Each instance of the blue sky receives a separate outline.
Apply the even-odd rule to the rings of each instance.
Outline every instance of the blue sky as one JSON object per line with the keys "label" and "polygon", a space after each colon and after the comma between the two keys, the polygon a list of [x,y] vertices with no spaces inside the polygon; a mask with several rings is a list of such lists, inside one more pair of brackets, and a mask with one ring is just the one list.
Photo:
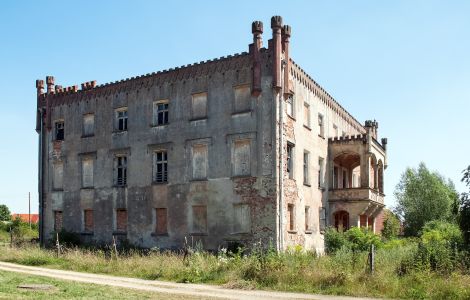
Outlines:
{"label": "blue sky", "polygon": [[285,23],[292,26],[291,55],[305,70],[359,120],[378,119],[380,137],[388,137],[388,167],[385,173],[386,204],[394,205],[393,190],[406,166],[417,166],[422,160],[432,169],[453,180],[460,192],[466,188],[460,183],[461,170],[470,164],[468,153],[470,126],[470,1],[208,1],[2,1],[0,12],[0,82],[2,113],[0,120],[1,145],[0,204],[6,203],[14,212],[27,212],[27,194],[32,192],[32,211],[37,211],[37,137],[35,130],[35,80],[50,75],[56,76],[56,83],[66,86],[97,79],[98,84],[248,50],[251,39],[251,21],[262,20],[265,26],[264,41],[270,38],[270,16],[281,15]]}

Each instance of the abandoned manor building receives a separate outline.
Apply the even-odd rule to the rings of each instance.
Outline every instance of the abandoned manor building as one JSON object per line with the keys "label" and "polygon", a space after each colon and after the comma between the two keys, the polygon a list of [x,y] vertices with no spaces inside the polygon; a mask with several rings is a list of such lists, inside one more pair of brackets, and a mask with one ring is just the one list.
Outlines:
{"label": "abandoned manor building", "polygon": [[138,247],[168,249],[183,248],[186,241],[196,242],[209,250],[242,246],[250,247],[256,243],[282,250],[299,244],[305,249],[320,252],[324,250],[324,231],[329,225],[343,231],[353,226],[365,227],[378,233],[381,226],[380,218],[384,204],[384,170],[387,166],[386,150],[387,138],[378,139],[378,124],[375,120],[360,123],[307,74],[289,55],[291,27],[283,24],[281,16],[271,18],[272,37],[263,45],[263,22],[252,22],[252,41],[246,52],[100,85],[93,81],[70,87],[56,86],[54,77],[36,81],[37,95],[37,117],[36,130],[39,135],[39,190],[40,240],[44,246],[61,230],[76,233],[83,242],[97,245],[127,242]]}

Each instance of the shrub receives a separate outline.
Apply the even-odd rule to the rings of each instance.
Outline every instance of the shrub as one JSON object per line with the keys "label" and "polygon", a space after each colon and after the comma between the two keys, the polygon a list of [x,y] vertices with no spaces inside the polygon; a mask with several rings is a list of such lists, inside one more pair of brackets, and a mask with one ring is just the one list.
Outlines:
{"label": "shrub", "polygon": [[349,243],[344,234],[343,233],[338,231],[334,228],[331,227],[326,229],[324,236],[325,242],[325,248],[327,253],[330,254],[337,252],[340,249],[344,247],[348,247],[349,249]]}

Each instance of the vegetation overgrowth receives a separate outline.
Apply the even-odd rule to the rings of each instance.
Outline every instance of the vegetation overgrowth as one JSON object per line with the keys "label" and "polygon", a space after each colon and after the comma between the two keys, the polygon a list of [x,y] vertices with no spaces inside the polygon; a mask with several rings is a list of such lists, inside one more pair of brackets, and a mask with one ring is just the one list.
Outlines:
{"label": "vegetation overgrowth", "polygon": [[[117,256],[110,249],[94,250],[75,247],[66,249],[58,256],[55,250],[44,250],[36,246],[26,245],[14,248],[5,247],[0,249],[0,260],[28,265],[140,278],[154,280],[164,280],[180,282],[217,284],[232,288],[253,289],[265,289],[341,295],[417,299],[470,299],[470,274],[464,252],[450,245],[449,240],[438,225],[430,225],[420,238],[410,239],[395,239],[385,242],[372,237],[370,233],[355,229],[342,234],[330,230],[326,233],[327,237],[334,234],[348,241],[334,250],[329,249],[329,255],[318,256],[297,246],[279,254],[272,249],[265,249],[255,246],[249,254],[238,253],[232,254],[221,248],[217,255],[194,249],[185,259],[183,253],[164,251],[158,249],[144,250],[133,249],[122,252]],[[368,248],[371,243],[377,246],[375,271],[371,275],[368,269]]]}

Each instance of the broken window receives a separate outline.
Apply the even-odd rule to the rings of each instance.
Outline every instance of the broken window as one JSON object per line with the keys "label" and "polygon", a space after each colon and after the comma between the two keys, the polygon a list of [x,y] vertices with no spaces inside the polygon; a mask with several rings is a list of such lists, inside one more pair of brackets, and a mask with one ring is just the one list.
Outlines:
{"label": "broken window", "polygon": [[94,184],[93,179],[93,158],[83,158],[82,161],[82,187],[86,188],[89,187],[93,187]]}
{"label": "broken window", "polygon": [[60,141],[64,140],[64,121],[56,121],[55,124],[55,139],[56,141]]}
{"label": "broken window", "polygon": [[63,224],[63,216],[62,211],[60,211],[56,210],[55,212],[54,210],[54,231],[59,232],[62,230]]}
{"label": "broken window", "polygon": [[251,165],[250,158],[251,154],[250,145],[250,140],[239,140],[234,142],[233,157],[232,166],[233,164],[233,176],[245,176],[250,175],[251,171]]}
{"label": "broken window", "polygon": [[294,204],[288,204],[288,209],[287,220],[288,230],[290,231],[294,231],[295,229],[295,217],[294,208]]}
{"label": "broken window", "polygon": [[162,235],[167,234],[167,208],[156,208],[156,224],[155,233],[158,235]]}
{"label": "broken window", "polygon": [[83,135],[84,137],[89,136],[93,136],[94,134],[94,114],[87,114],[83,116]]}
{"label": "broken window", "polygon": [[125,108],[121,108],[117,110],[116,111],[116,130],[119,131],[127,131],[128,125],[128,114],[127,107]]}
{"label": "broken window", "polygon": [[202,119],[207,117],[207,93],[199,93],[197,94],[193,94],[192,97],[192,119]]}
{"label": "broken window", "polygon": [[310,222],[310,208],[309,206],[305,206],[305,231],[310,231],[312,230]]}
{"label": "broken window", "polygon": [[310,106],[309,104],[304,102],[304,125],[309,128],[310,128],[311,124],[310,115]]}
{"label": "broken window", "polygon": [[208,145],[206,144],[195,144],[192,148],[192,178],[196,180],[200,180],[205,179],[207,178],[208,160]]}
{"label": "broken window", "polygon": [[250,206],[247,204],[235,204],[234,207],[234,233],[249,233],[251,230],[251,221]]}
{"label": "broken window", "polygon": [[167,151],[163,150],[158,151],[154,152],[154,182],[161,183],[167,182],[168,180],[168,158]]}
{"label": "broken window", "polygon": [[198,234],[196,233],[202,234],[207,233],[207,208],[206,206],[198,205],[199,206],[194,206],[192,207],[192,211],[193,223],[192,232]]}
{"label": "broken window", "polygon": [[115,184],[118,186],[125,186],[127,183],[127,156],[121,155],[115,157]]}
{"label": "broken window", "polygon": [[318,122],[319,136],[324,137],[324,120],[323,115],[319,114],[318,115]]}
{"label": "broken window", "polygon": [[290,143],[287,143],[287,163],[286,161],[287,168],[288,178],[292,179],[293,177],[293,153],[294,145]]}
{"label": "broken window", "polygon": [[125,209],[117,209],[116,212],[116,231],[121,232],[127,232],[127,220],[128,222],[127,210]]}
{"label": "broken window", "polygon": [[251,110],[251,92],[249,86],[239,86],[234,88],[235,100],[234,107],[234,111],[235,113],[246,112]]}
{"label": "broken window", "polygon": [[83,217],[84,215],[84,231],[87,232],[93,232],[94,223],[93,222],[93,210],[89,209],[85,209],[84,212]]}
{"label": "broken window", "polygon": [[169,123],[169,104],[168,100],[159,100],[161,101],[154,102],[153,110],[154,124],[155,126],[164,125]]}
{"label": "broken window", "polygon": [[287,114],[292,117],[294,116],[294,98],[291,94],[287,99],[287,103],[286,108]]}
{"label": "broken window", "polygon": [[304,151],[303,162],[303,174],[304,184],[308,185],[309,183],[309,153],[308,151]]}
{"label": "broken window", "polygon": [[63,188],[63,163],[61,162],[57,162],[53,164],[53,189],[58,190],[62,190]]}
{"label": "broken window", "polygon": [[318,165],[318,187],[321,188],[323,187],[323,179],[324,159],[320,157],[319,156]]}

